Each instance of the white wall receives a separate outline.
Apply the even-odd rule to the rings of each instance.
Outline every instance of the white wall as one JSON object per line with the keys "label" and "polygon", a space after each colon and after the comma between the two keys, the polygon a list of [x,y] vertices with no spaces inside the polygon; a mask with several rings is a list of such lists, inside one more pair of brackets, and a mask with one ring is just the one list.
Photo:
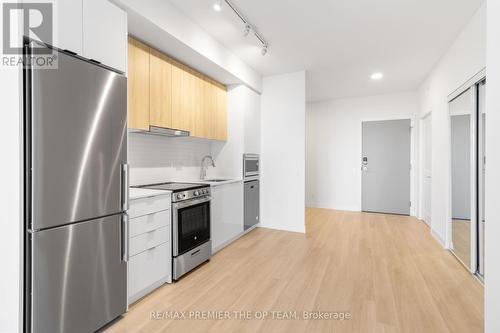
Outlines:
{"label": "white wall", "polygon": [[420,113],[421,117],[432,110],[432,208],[431,231],[445,247],[449,246],[451,232],[448,226],[451,214],[450,209],[450,181],[451,177],[450,158],[450,128],[447,96],[486,66],[486,5],[483,5],[477,12],[450,47],[447,52],[436,65],[419,90],[421,105]]}
{"label": "white wall", "polygon": [[500,318],[499,314],[500,308],[500,243],[499,239],[500,233],[500,191],[500,151],[498,147],[500,140],[500,100],[497,93],[500,89],[500,2],[496,0],[489,0],[487,4],[487,31],[488,35],[487,44],[487,63],[486,120],[486,154],[487,158],[486,173],[486,226],[485,259],[485,332],[490,333],[500,332]]}
{"label": "white wall", "polygon": [[0,82],[2,121],[5,125],[0,133],[0,150],[3,156],[3,160],[0,164],[0,189],[0,207],[2,214],[0,221],[1,230],[0,235],[0,260],[1,264],[0,283],[0,332],[19,332],[21,327],[22,305],[21,301],[22,291],[22,241],[23,233],[22,210],[22,176],[21,169],[22,165],[21,128],[22,123],[21,98],[22,94],[19,68],[0,68]]}
{"label": "white wall", "polygon": [[263,81],[261,116],[261,226],[277,229],[300,232],[305,232],[305,112],[305,72],[299,72],[267,77]]}
{"label": "white wall", "polygon": [[[306,202],[308,207],[317,207],[333,209],[357,211],[361,210],[361,164],[362,121],[394,119],[412,119],[418,111],[418,98],[416,93],[402,93],[356,98],[341,99],[307,104],[306,123]],[[416,193],[415,180],[412,184],[412,198]]]}
{"label": "white wall", "polygon": [[213,156],[216,160],[216,167],[213,171],[215,176],[221,178],[236,178],[241,179],[243,170],[242,156],[244,153],[253,152],[258,153],[260,149],[260,95],[243,85],[233,86],[228,88],[228,135],[227,142],[212,142],[212,152]]}
{"label": "white wall", "polygon": [[240,96],[239,100],[241,100],[245,109],[244,116],[244,149],[245,153],[251,153],[260,154],[261,138],[261,97],[251,90],[245,87],[242,87],[242,92],[237,96]]}

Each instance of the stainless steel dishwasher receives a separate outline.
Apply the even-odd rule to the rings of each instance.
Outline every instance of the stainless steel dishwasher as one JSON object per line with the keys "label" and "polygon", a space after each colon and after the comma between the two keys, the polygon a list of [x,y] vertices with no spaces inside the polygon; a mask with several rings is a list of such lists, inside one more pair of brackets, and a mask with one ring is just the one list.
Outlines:
{"label": "stainless steel dishwasher", "polygon": [[244,231],[254,226],[259,223],[260,205],[259,180],[252,180],[244,183]]}

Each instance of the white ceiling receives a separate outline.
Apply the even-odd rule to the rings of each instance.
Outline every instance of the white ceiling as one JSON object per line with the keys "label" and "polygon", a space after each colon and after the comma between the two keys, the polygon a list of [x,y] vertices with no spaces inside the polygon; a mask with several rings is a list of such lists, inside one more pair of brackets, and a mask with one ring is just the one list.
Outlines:
{"label": "white ceiling", "polygon": [[[263,57],[260,53],[260,43],[253,37],[243,38],[244,26],[225,4],[220,14],[211,8],[215,0],[169,0],[196,23],[257,71],[264,76],[307,69],[307,100],[312,101],[414,90],[420,85],[433,66],[437,62],[483,2],[483,0],[292,0],[232,0],[269,42],[269,53]],[[383,72],[385,77],[379,81],[369,80],[372,72]]]}

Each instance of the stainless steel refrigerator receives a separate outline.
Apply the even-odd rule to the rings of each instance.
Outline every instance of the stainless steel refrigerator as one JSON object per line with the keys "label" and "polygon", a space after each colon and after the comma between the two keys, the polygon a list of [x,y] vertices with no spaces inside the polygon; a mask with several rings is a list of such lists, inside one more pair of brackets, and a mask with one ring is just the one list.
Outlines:
{"label": "stainless steel refrigerator", "polygon": [[[127,81],[123,74],[64,51],[54,50],[58,63],[58,69],[25,68],[24,75],[25,212],[25,332],[93,332],[124,313],[127,308],[127,282],[128,232],[126,212],[128,200],[127,144]],[[27,44],[24,51],[29,56],[33,49]]]}

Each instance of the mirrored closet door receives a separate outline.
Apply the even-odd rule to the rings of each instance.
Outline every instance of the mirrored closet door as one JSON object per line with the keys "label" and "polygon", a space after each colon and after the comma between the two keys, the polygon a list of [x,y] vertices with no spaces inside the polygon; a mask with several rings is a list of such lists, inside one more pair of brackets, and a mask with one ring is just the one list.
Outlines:
{"label": "mirrored closet door", "polygon": [[484,250],[485,228],[485,177],[486,167],[485,144],[486,120],[486,109],[485,105],[486,99],[486,81],[482,81],[477,85],[478,97],[478,168],[477,172],[478,176],[478,214],[478,268],[478,274],[484,279]]}
{"label": "mirrored closet door", "polygon": [[471,197],[471,180],[472,126],[473,103],[472,102],[472,89],[468,89],[459,96],[450,102],[449,106],[450,112],[451,140],[451,206],[452,228],[452,248],[453,252],[462,262],[467,267],[471,268],[471,212],[472,208]]}
{"label": "mirrored closet door", "polygon": [[486,82],[483,76],[478,76],[468,85],[463,86],[461,90],[451,97],[449,103],[450,123],[451,173],[451,249],[454,254],[471,272],[477,274],[480,278],[484,277],[484,246],[485,224],[484,211],[485,191],[485,166],[486,160],[484,147],[485,143],[485,127],[486,117],[485,108]]}

